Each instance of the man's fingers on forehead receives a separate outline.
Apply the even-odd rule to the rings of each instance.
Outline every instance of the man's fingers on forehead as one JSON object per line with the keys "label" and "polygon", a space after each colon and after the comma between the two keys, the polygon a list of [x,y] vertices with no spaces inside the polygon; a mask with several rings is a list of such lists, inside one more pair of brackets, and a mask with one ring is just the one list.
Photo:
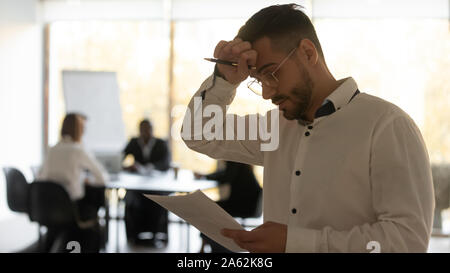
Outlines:
{"label": "man's fingers on forehead", "polygon": [[233,45],[232,49],[233,53],[237,54],[243,51],[251,49],[251,44],[248,42],[241,42],[234,45]]}
{"label": "man's fingers on forehead", "polygon": [[227,41],[221,40],[217,45],[214,51],[214,55],[212,55],[216,58],[220,57],[219,56],[220,51],[229,43]]}
{"label": "man's fingers on forehead", "polygon": [[237,44],[242,43],[242,40],[238,38],[232,41],[228,42],[225,48],[231,52],[231,51],[234,45],[235,46]]}
{"label": "man's fingers on forehead", "polygon": [[255,50],[248,50],[246,51],[245,51],[241,54],[245,55],[246,59],[248,60],[248,64],[251,65],[256,65],[257,53]]}

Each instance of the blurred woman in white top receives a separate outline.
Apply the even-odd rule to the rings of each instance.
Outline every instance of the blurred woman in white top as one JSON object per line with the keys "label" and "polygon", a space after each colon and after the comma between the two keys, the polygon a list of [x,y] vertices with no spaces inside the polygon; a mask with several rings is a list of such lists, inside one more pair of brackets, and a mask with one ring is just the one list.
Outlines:
{"label": "blurred woman in white top", "polygon": [[[38,176],[38,180],[49,180],[57,183],[61,183],[66,190],[73,201],[79,201],[85,197],[85,182],[94,186],[98,186],[102,187],[108,178],[108,174],[100,163],[96,160],[94,156],[84,148],[81,142],[84,131],[84,125],[86,118],[84,115],[77,113],[68,113],[64,119],[61,132],[61,140],[54,146],[49,149],[45,160]],[[86,179],[84,174],[85,170],[89,171],[94,179]]]}

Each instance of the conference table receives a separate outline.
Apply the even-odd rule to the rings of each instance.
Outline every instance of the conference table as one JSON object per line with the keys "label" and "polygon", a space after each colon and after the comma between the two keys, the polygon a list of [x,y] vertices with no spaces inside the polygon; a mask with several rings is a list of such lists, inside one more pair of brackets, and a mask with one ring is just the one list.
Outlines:
{"label": "conference table", "polygon": [[[150,192],[153,194],[167,195],[181,193],[189,193],[198,190],[204,190],[214,188],[218,186],[218,182],[213,180],[195,180],[193,173],[189,170],[181,169],[177,171],[170,169],[165,172],[154,170],[148,174],[144,175],[137,174],[126,172],[120,172],[119,174],[111,175],[111,179],[105,183],[106,190],[117,191],[122,188],[127,191]],[[119,245],[119,221],[116,221],[116,252],[120,252]],[[109,221],[110,217],[109,206],[110,200],[106,201],[105,214],[105,218],[107,222],[107,227],[109,227]],[[116,192],[115,196],[117,196],[116,205],[116,212],[119,212],[119,204],[122,198]],[[187,250],[189,253],[189,224],[186,222],[188,235],[187,240]],[[112,194],[107,195],[112,197]]]}

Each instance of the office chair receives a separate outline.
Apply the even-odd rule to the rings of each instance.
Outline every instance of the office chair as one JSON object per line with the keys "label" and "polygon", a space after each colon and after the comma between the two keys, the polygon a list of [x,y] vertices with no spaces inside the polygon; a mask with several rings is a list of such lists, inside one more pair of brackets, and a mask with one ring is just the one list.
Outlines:
{"label": "office chair", "polygon": [[22,172],[15,168],[9,167],[4,167],[3,169],[5,176],[6,180],[7,192],[7,202],[9,207],[12,211],[24,213],[28,213],[28,205],[29,185],[27,181]]}
{"label": "office chair", "polygon": [[47,227],[47,233],[39,243],[40,250],[44,252],[68,252],[69,248],[68,242],[73,241],[80,243],[82,252],[98,252],[101,244],[99,236],[97,219],[86,221],[80,221],[77,206],[70,198],[67,192],[60,184],[50,181],[36,181],[30,184],[29,199],[29,216],[31,221],[36,221],[39,225]]}

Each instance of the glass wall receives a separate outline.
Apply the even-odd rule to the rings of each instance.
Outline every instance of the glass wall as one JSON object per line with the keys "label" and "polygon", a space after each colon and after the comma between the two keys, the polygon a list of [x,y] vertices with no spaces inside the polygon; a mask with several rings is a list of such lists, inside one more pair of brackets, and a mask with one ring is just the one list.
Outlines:
{"label": "glass wall", "polygon": [[58,140],[59,136],[58,132],[65,113],[64,100],[62,85],[62,70],[109,71],[116,72],[120,93],[120,101],[122,109],[126,136],[131,137],[138,134],[138,123],[143,118],[150,118],[154,124],[154,132],[157,137],[167,138],[169,130],[168,89],[167,85],[168,73],[169,41],[163,21],[67,21],[51,23],[50,28],[50,96],[49,144],[53,146]]}
{"label": "glass wall", "polygon": [[[116,71],[118,78],[121,103],[127,138],[136,135],[139,120],[145,117],[153,119],[156,137],[170,138],[173,160],[182,166],[200,172],[209,172],[215,168],[215,160],[188,149],[179,138],[179,129],[186,105],[193,94],[204,80],[212,73],[214,64],[204,61],[204,57],[212,57],[215,45],[221,40],[232,40],[239,28],[252,13],[241,12],[236,16],[226,15],[213,19],[208,15],[207,8],[202,12],[188,5],[182,7],[190,7],[192,12],[181,9],[182,1],[174,1],[173,11],[176,16],[170,20],[144,20],[58,21],[50,24],[50,104],[49,145],[56,143],[64,109],[61,80],[61,70]],[[432,162],[450,162],[450,100],[450,83],[448,79],[450,63],[450,38],[448,18],[432,15],[436,7],[430,4],[425,10],[417,0],[407,7],[384,1],[384,6],[373,1],[358,1],[346,0],[336,6],[335,2],[327,0],[301,2],[307,7],[307,14],[311,16],[323,48],[328,66],[337,79],[351,76],[355,78],[361,91],[381,97],[398,105],[414,119],[422,131]],[[241,114],[258,112],[263,113],[274,107],[271,103],[253,94],[242,84],[238,89],[236,99],[230,108],[231,112]],[[410,7],[416,8],[411,17]],[[361,2],[367,3],[370,7],[366,8]],[[266,7],[269,1],[260,4]]]}
{"label": "glass wall", "polygon": [[421,130],[433,163],[450,161],[450,94],[450,82],[447,77],[450,72],[450,42],[449,21],[445,19],[415,18],[384,18],[370,19],[353,18],[342,19],[325,18],[313,20],[322,44],[326,60],[330,70],[338,78],[353,76],[357,82],[361,91],[383,98],[399,106],[413,118]]}
{"label": "glass wall", "polygon": [[[174,46],[175,51],[174,66],[174,91],[173,102],[181,109],[188,104],[192,96],[198,89],[200,85],[206,78],[212,74],[215,65],[202,59],[206,57],[213,57],[214,48],[220,40],[231,40],[235,38],[236,31],[246,20],[199,20],[177,21],[175,25]],[[188,149],[182,140],[173,140],[172,144],[173,150],[173,159],[181,163],[183,167],[202,172],[208,172],[213,170],[215,166],[215,160],[203,155]],[[263,114],[274,106],[269,102],[264,100],[250,91],[243,82],[238,89],[235,99],[229,109],[229,113],[233,113],[241,115],[258,112]],[[177,111],[176,115],[173,116],[174,120],[175,131],[179,132],[184,111]]]}

